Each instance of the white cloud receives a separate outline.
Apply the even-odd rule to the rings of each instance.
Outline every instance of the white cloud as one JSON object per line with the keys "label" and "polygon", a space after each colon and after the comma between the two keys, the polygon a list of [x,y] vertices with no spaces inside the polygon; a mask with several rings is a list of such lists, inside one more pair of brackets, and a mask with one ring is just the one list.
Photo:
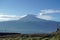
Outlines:
{"label": "white cloud", "polygon": [[42,15],[54,13],[60,13],[60,10],[58,10],[48,9],[46,10],[42,10],[40,11],[40,15]]}
{"label": "white cloud", "polygon": [[53,17],[45,14],[51,14],[60,13],[60,10],[58,10],[48,9],[46,10],[41,10],[37,17],[40,18],[44,19],[49,20],[53,19]]}
{"label": "white cloud", "polygon": [[27,15],[20,16],[14,15],[0,15],[0,21],[5,21],[14,20],[18,20],[23,17]]}
{"label": "white cloud", "polygon": [[51,20],[52,18],[52,17],[47,15],[43,15],[41,16],[39,15],[36,17],[47,20]]}

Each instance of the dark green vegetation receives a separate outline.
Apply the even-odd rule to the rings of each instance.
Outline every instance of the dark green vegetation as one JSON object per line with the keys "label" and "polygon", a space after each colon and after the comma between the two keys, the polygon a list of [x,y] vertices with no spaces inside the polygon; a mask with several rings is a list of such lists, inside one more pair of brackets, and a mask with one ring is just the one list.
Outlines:
{"label": "dark green vegetation", "polygon": [[58,30],[56,32],[45,34],[47,33],[37,34],[26,34],[14,33],[0,33],[0,40],[60,40],[60,29],[56,29]]}

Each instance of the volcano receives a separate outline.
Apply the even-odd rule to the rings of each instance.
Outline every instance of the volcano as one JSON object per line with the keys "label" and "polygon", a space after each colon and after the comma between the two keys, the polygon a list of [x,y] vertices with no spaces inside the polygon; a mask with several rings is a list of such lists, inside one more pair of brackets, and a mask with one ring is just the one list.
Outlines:
{"label": "volcano", "polygon": [[[58,28],[58,25],[60,25],[60,22],[56,22],[56,21],[44,20],[44,19],[37,18],[36,15],[31,15],[31,14],[28,15],[20,19],[15,21],[15,20],[14,21],[5,21],[5,22],[0,22],[0,32],[17,32],[17,33],[49,33],[49,32],[53,32],[56,31],[57,28]],[[58,24],[58,25],[57,24]]]}

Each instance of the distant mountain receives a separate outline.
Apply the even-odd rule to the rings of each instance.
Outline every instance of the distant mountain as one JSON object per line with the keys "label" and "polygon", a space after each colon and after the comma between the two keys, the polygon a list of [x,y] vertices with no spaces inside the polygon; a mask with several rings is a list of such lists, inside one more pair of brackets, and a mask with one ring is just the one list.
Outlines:
{"label": "distant mountain", "polygon": [[36,17],[36,15],[29,14],[23,18],[20,19],[20,21],[27,22],[33,22],[36,21],[34,22],[44,21],[42,18],[40,21],[40,19]]}
{"label": "distant mountain", "polygon": [[[18,33],[48,33],[48,32],[53,32],[56,31],[57,28],[58,28],[58,25],[60,25],[60,22],[50,21],[50,20],[44,20],[44,19],[40,19],[36,17],[36,15],[31,15],[31,14],[28,15],[24,17],[19,20],[16,20],[16,21],[5,21],[5,22],[0,22],[0,32],[18,32]],[[57,25],[57,24],[59,24]]]}

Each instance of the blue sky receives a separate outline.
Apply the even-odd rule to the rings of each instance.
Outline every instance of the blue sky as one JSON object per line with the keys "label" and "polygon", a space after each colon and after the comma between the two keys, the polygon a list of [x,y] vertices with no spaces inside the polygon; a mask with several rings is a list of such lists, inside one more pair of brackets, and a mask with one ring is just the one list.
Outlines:
{"label": "blue sky", "polygon": [[[14,16],[12,17],[14,18],[22,16],[20,15],[33,14],[37,14],[39,18],[48,19],[49,20],[60,21],[60,0],[0,0],[0,20],[4,20],[6,18],[2,18],[4,15],[4,17],[7,16],[8,17],[8,15],[10,19],[10,17]],[[43,16],[39,15],[41,14],[45,14]],[[44,11],[41,10],[46,10]],[[44,12],[49,12],[47,13]],[[54,12],[51,12],[52,11]],[[1,15],[2,15],[3,16],[1,16]],[[8,19],[9,18],[7,18],[7,19]],[[12,16],[11,16],[11,15],[12,15]]]}

